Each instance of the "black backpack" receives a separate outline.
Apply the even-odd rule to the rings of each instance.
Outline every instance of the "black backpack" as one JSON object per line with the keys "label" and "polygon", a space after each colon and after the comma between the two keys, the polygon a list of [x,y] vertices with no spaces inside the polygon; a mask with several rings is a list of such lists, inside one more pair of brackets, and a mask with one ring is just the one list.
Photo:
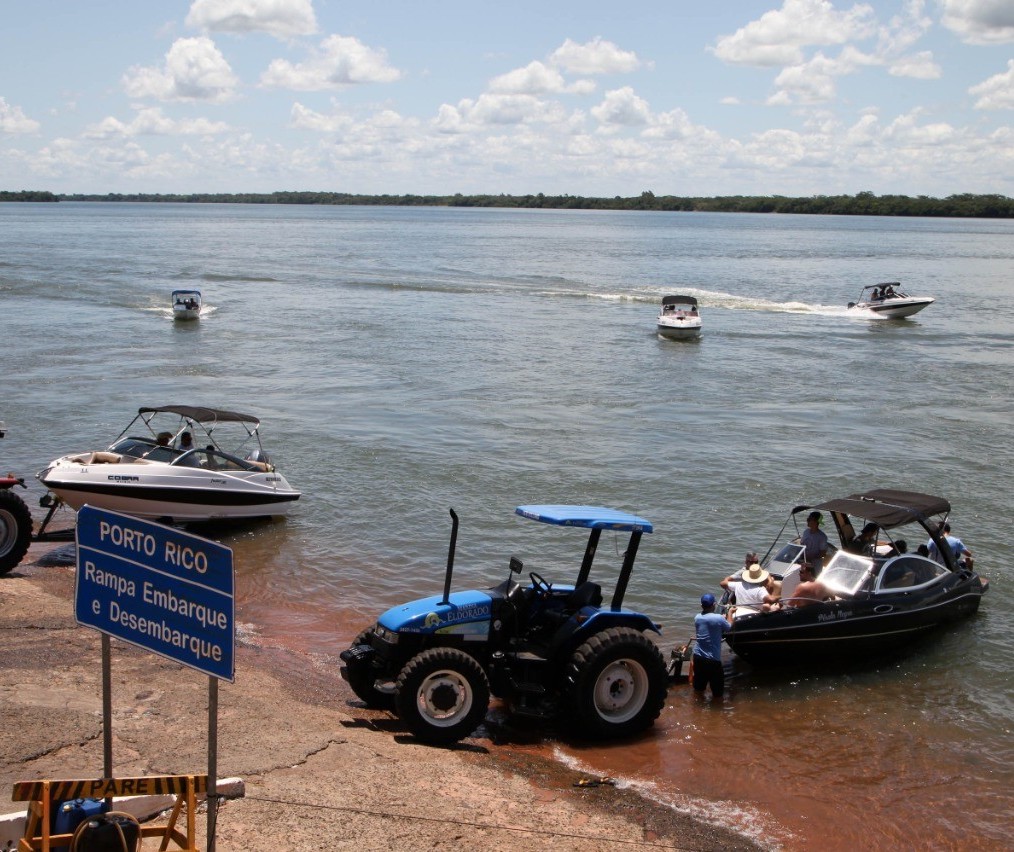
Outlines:
{"label": "black backpack", "polygon": [[71,852],[139,852],[141,845],[141,829],[138,821],[133,815],[123,812],[111,811],[93,816],[81,823],[75,831],[70,846]]}

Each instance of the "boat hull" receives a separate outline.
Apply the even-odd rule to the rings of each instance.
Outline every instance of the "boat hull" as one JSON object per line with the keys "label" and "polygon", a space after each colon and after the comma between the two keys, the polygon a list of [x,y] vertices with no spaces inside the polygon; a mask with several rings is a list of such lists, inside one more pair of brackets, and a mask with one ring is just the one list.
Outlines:
{"label": "boat hull", "polygon": [[736,654],[751,663],[759,665],[786,665],[824,660],[846,660],[891,653],[951,622],[974,615],[988,586],[975,576],[963,579],[955,577],[953,582],[922,599],[914,600],[906,595],[868,597],[863,599],[831,601],[739,619],[726,637],[727,643]]}
{"label": "boat hull", "polygon": [[878,316],[890,319],[899,319],[909,317],[919,312],[936,300],[934,298],[921,298],[889,299],[879,303],[862,303],[856,306],[864,308]]}
{"label": "boat hull", "polygon": [[174,306],[173,313],[174,320],[179,321],[190,321],[199,319],[201,311],[200,308],[191,309]]}
{"label": "boat hull", "polygon": [[112,466],[66,464],[59,461],[39,475],[40,482],[75,510],[87,505],[144,518],[169,518],[180,521],[204,521],[278,516],[286,514],[300,496],[300,492],[293,490],[281,475],[274,472],[249,472],[244,475],[189,469],[183,474],[177,469],[170,473],[146,471],[144,464],[120,464]]}
{"label": "boat hull", "polygon": [[658,335],[667,339],[675,340],[696,338],[700,336],[702,327],[701,321],[695,323],[677,324],[664,324],[660,322],[657,325],[657,331]]}

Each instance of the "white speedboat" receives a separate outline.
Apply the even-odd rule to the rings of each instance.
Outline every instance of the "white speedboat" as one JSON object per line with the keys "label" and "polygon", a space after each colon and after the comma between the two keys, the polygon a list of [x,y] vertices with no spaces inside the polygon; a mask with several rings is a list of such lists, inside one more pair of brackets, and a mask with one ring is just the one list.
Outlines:
{"label": "white speedboat", "polygon": [[194,290],[174,290],[171,295],[174,320],[191,320],[200,318],[202,304],[202,296],[200,291]]}
{"label": "white speedboat", "polygon": [[258,419],[246,414],[194,406],[165,406],[139,409],[138,414],[106,450],[67,455],[55,460],[36,477],[61,500],[76,510],[85,504],[139,517],[188,522],[251,518],[284,515],[300,496],[270,462],[261,445]]}
{"label": "white speedboat", "polygon": [[698,303],[696,297],[681,295],[670,295],[663,297],[657,321],[657,332],[660,336],[670,339],[685,339],[698,337],[701,333],[702,323],[698,308]]}
{"label": "white speedboat", "polygon": [[887,282],[868,286],[862,288],[858,301],[847,304],[850,310],[860,309],[869,311],[878,316],[891,319],[905,318],[914,315],[935,301],[934,297],[920,296],[911,296],[901,291],[899,282]]}

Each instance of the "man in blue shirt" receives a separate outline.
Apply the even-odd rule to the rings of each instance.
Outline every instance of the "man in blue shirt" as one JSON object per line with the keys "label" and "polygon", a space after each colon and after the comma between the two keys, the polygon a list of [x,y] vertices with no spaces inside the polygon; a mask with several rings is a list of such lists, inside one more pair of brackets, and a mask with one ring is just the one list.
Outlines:
{"label": "man in blue shirt", "polygon": [[724,692],[724,670],[722,664],[722,641],[724,634],[731,628],[728,620],[723,616],[715,612],[716,599],[712,593],[705,593],[701,598],[702,612],[695,616],[695,630],[696,642],[692,660],[693,669],[692,686],[696,693],[703,694],[709,684],[714,697],[721,697]]}

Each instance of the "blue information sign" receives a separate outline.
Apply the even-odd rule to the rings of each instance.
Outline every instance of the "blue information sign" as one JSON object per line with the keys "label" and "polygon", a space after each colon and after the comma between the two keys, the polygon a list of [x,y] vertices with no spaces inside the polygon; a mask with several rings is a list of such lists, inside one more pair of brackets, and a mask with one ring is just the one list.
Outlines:
{"label": "blue information sign", "polygon": [[231,682],[234,678],[235,623],[234,614],[234,575],[231,548],[173,528],[86,505],[77,514],[77,572],[75,594],[75,612],[77,622],[174,660],[186,666]]}

